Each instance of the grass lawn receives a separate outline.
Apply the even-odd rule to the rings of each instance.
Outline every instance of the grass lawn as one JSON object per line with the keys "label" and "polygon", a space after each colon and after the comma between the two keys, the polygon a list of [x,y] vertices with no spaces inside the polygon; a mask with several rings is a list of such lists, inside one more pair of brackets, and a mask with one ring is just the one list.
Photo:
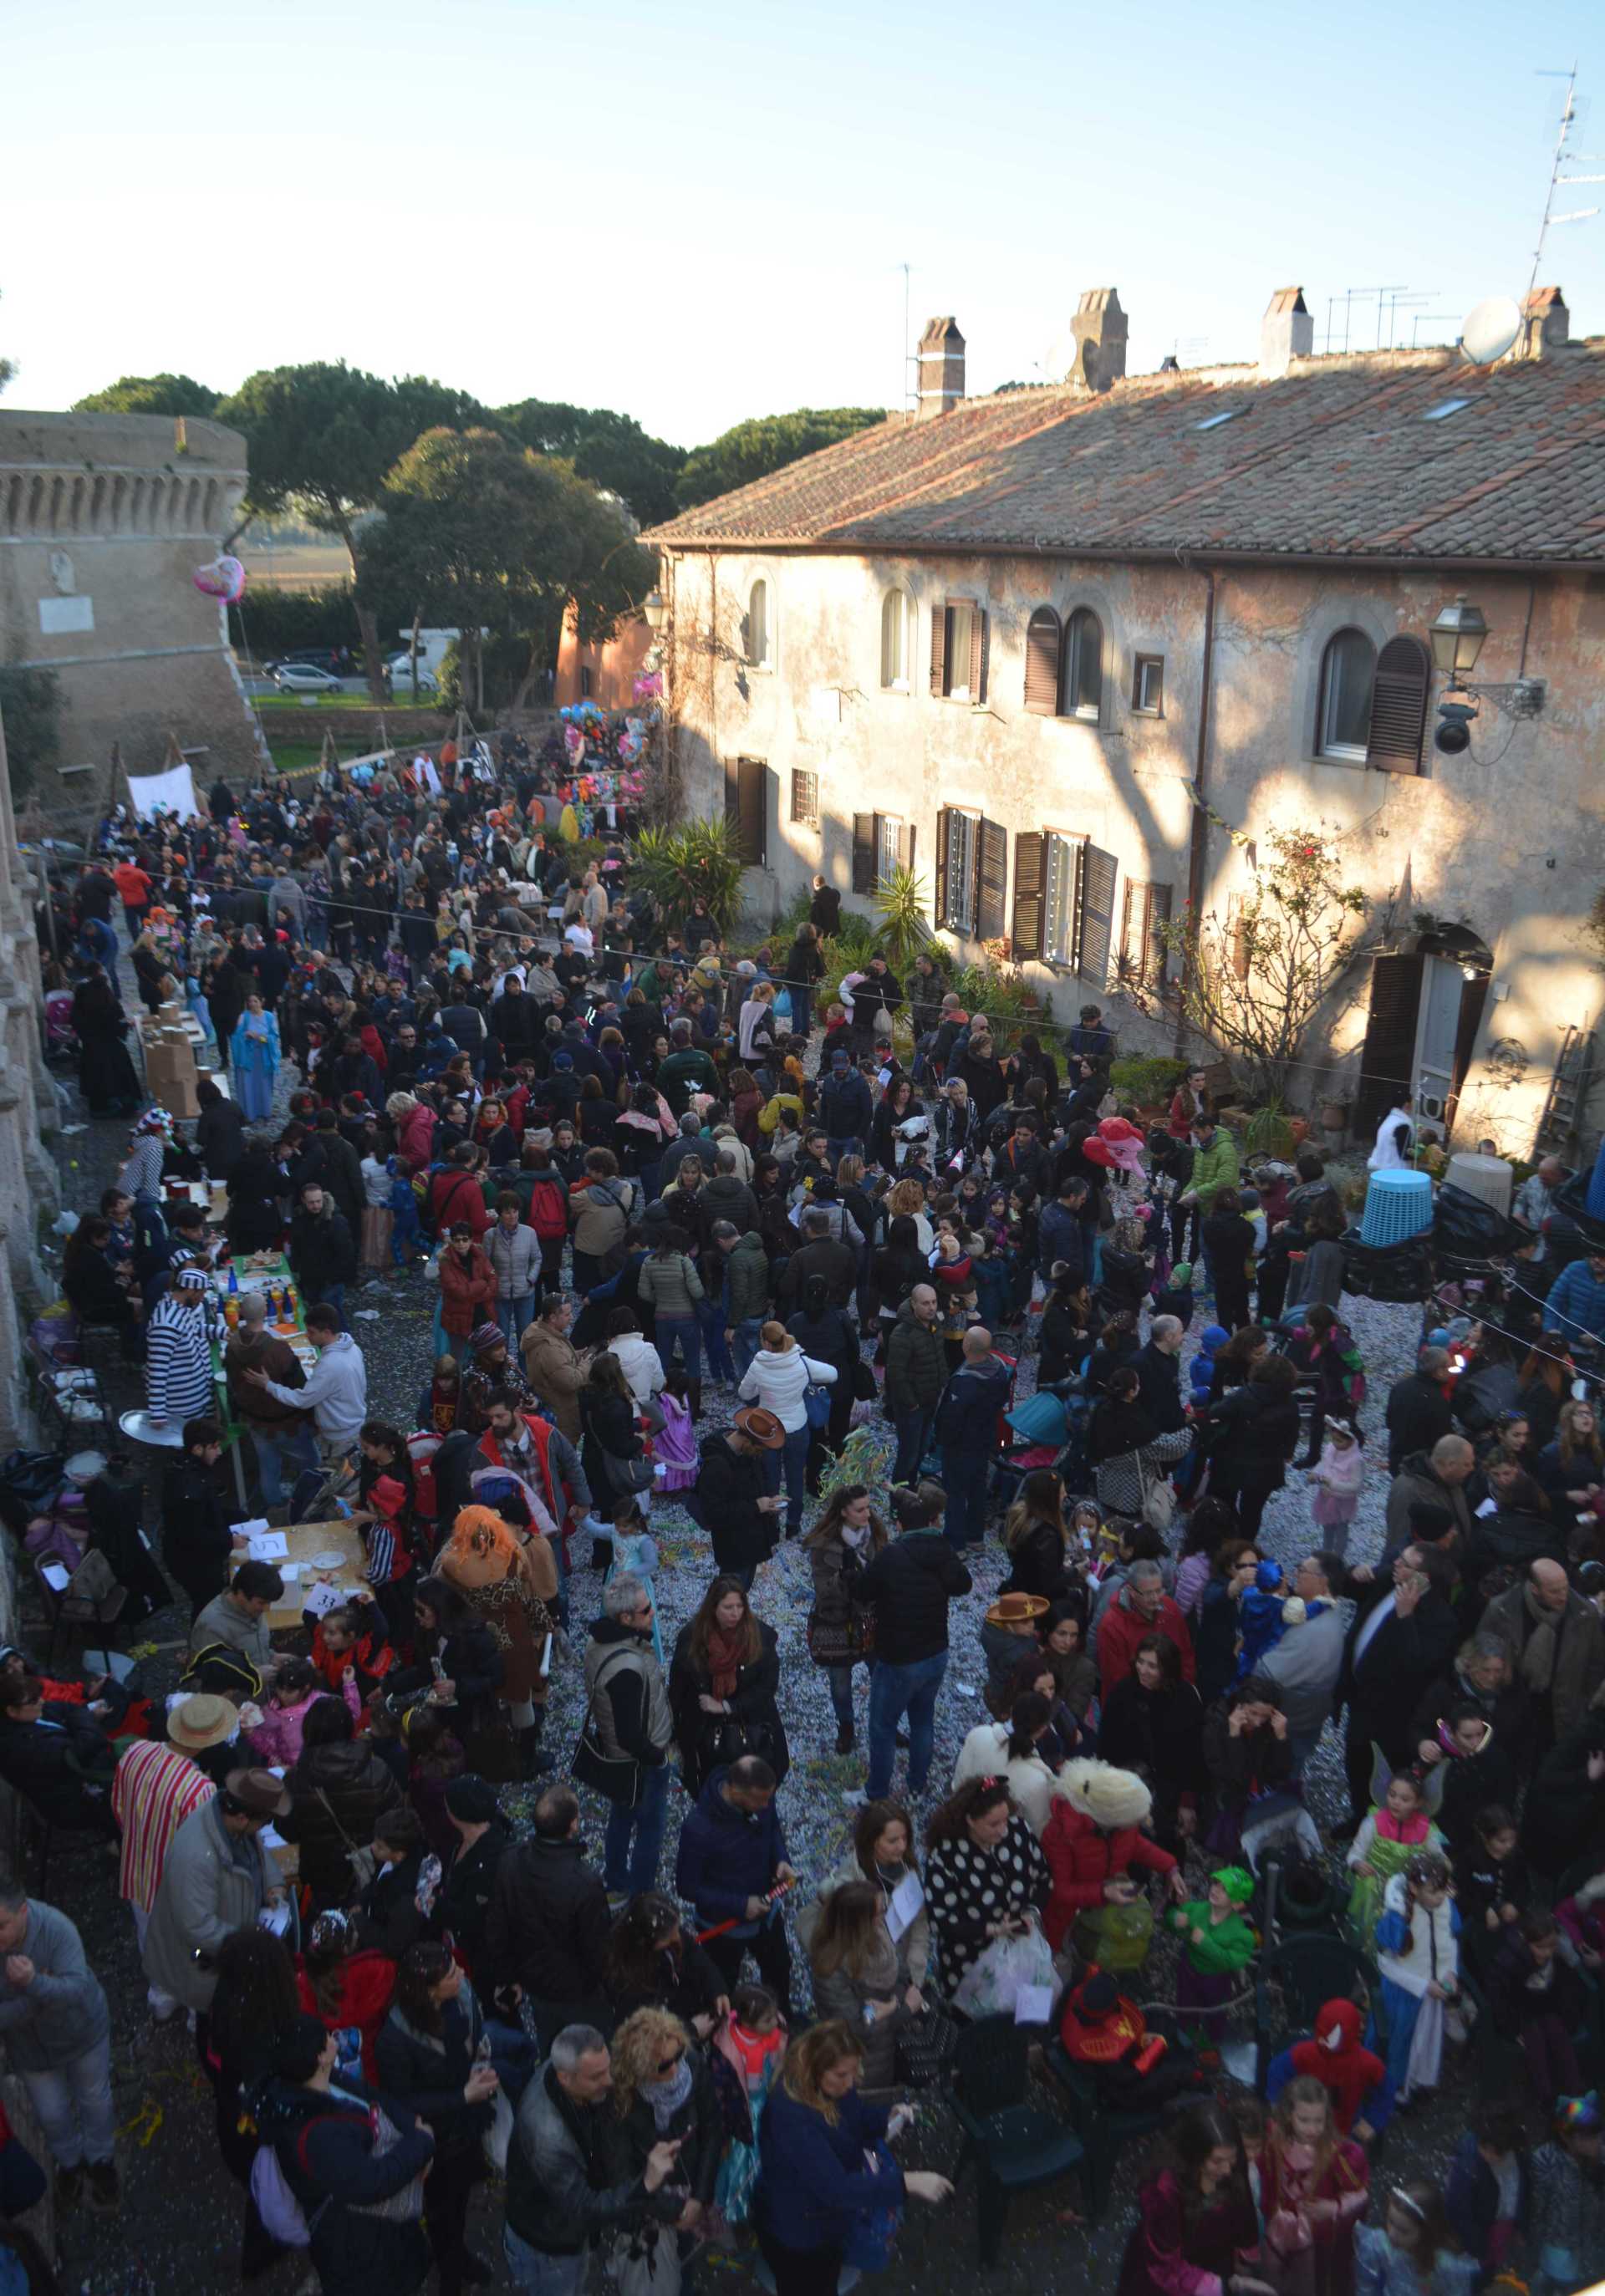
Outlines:
{"label": "grass lawn", "polygon": [[[399,697],[383,705],[375,704],[366,692],[358,694],[348,692],[309,693],[276,693],[254,696],[256,706],[266,711],[292,711],[304,708],[333,710],[346,709],[371,712],[382,706],[387,710],[412,709],[409,687],[405,699]],[[418,707],[433,712],[435,706],[431,697],[423,697]]]}
{"label": "grass lawn", "polygon": [[287,740],[269,739],[268,745],[276,769],[284,773],[297,773],[317,767],[322,754],[321,743]]}

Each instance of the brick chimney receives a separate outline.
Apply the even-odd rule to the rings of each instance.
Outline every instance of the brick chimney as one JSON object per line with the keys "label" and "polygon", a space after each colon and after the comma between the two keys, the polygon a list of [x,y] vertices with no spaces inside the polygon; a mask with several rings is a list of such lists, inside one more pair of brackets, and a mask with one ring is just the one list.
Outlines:
{"label": "brick chimney", "polygon": [[1292,286],[1275,291],[1263,317],[1259,371],[1271,379],[1287,374],[1292,360],[1313,356],[1313,321],[1305,301],[1301,286]]}
{"label": "brick chimney", "polygon": [[965,397],[965,340],[952,316],[933,316],[926,324],[918,345],[918,381],[917,418],[921,421],[943,414],[962,402]]}
{"label": "brick chimney", "polygon": [[1542,358],[1548,350],[1563,346],[1569,340],[1569,315],[1562,290],[1559,285],[1536,288],[1524,300],[1522,308],[1523,328],[1516,355],[1529,358]]}
{"label": "brick chimney", "polygon": [[1127,321],[1115,288],[1087,291],[1081,297],[1072,324],[1076,357],[1072,378],[1095,392],[1107,391],[1126,372]]}

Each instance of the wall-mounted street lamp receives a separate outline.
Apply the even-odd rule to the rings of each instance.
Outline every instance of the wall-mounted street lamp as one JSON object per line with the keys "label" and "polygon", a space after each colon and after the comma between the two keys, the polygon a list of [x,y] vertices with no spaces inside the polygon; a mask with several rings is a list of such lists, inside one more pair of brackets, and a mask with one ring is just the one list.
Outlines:
{"label": "wall-mounted street lamp", "polygon": [[661,634],[667,621],[669,611],[667,603],[659,590],[654,586],[643,602],[641,610],[645,619],[654,636]]}
{"label": "wall-mounted street lamp", "polygon": [[1542,713],[1544,699],[1544,681],[1526,677],[1509,684],[1470,684],[1470,676],[1490,630],[1481,610],[1461,594],[1442,608],[1428,629],[1435,667],[1446,681],[1445,697],[1439,706],[1434,747],[1445,755],[1460,755],[1469,747],[1472,726],[1479,715],[1478,701],[1486,698],[1514,718],[1532,718]]}

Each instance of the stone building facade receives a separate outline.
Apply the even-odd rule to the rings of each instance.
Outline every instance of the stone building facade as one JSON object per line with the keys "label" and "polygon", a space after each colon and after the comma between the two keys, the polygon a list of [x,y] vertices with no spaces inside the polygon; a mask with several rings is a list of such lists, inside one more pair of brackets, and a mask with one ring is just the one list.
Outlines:
{"label": "stone building facade", "polygon": [[[38,1255],[39,1227],[59,1210],[61,1192],[52,1151],[60,1142],[58,1095],[43,1058],[43,1000],[32,884],[18,847],[6,762],[4,725],[0,725],[0,1454],[35,1439],[29,1405],[23,1352],[27,1320],[57,1292],[43,1274]],[[0,1631],[10,1632],[12,1588],[9,1572],[0,1571]]]}
{"label": "stone building facade", "polygon": [[160,769],[175,738],[203,773],[247,770],[259,758],[258,736],[227,641],[226,607],[194,586],[193,577],[235,528],[246,483],[245,441],[238,432],[198,418],[40,413],[0,410],[0,662],[55,671],[61,681],[64,706],[62,766],[95,767],[94,775],[69,773],[43,800],[95,809],[103,799],[112,742],[130,772]]}
{"label": "stone building facade", "polygon": [[[671,716],[689,807],[727,804],[747,839],[751,907],[774,916],[817,870],[868,909],[877,872],[911,857],[942,939],[967,958],[1003,937],[1062,1027],[1096,999],[1132,1049],[1172,1049],[1177,1025],[1154,1001],[1162,918],[1197,906],[1227,921],[1268,831],[1325,824],[1372,906],[1382,953],[1355,971],[1327,1013],[1301,1101],[1350,1100],[1358,1122],[1408,1080],[1437,1118],[1526,1153],[1544,1119],[1554,1068],[1583,1052],[1605,1003],[1605,969],[1586,922],[1605,880],[1605,475],[1597,451],[1605,409],[1605,343],[1570,344],[1556,291],[1511,361],[1475,370],[1447,351],[1314,359],[1302,293],[1272,297],[1259,365],[1125,379],[1125,318],[1113,290],[1092,291],[1075,313],[1075,381],[966,402],[953,386],[964,344],[952,320],[934,321],[921,346],[920,416],[892,421],[660,529]],[[1429,625],[1461,594],[1486,620],[1469,749],[1451,757],[1433,744],[1445,681],[1432,667]]]}

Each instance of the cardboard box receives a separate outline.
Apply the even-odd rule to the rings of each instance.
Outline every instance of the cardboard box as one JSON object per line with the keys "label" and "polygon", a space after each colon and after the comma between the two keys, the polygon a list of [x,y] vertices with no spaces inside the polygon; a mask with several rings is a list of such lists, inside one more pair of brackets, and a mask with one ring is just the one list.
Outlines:
{"label": "cardboard box", "polygon": [[200,1113],[196,1078],[193,1071],[188,1077],[176,1076],[169,1078],[147,1078],[152,1099],[177,1120],[194,1120]]}

